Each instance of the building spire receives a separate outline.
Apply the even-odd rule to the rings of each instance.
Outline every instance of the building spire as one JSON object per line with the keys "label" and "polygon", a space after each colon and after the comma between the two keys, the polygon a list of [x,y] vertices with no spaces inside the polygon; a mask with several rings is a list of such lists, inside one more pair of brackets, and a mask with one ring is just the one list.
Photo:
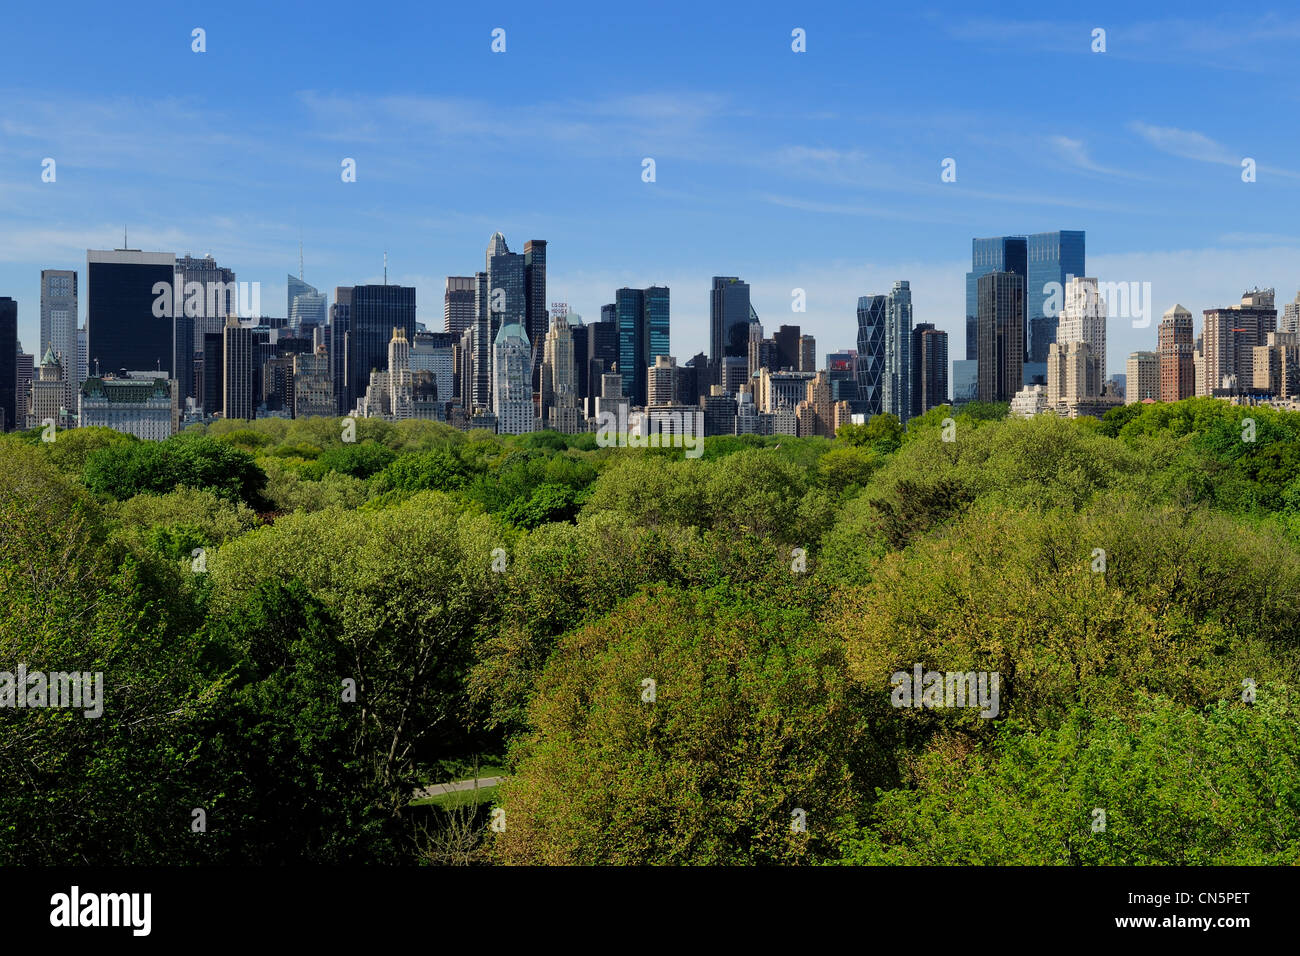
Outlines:
{"label": "building spire", "polygon": [[387,275],[388,271],[387,254],[386,249],[384,255],[384,285],[387,285]]}

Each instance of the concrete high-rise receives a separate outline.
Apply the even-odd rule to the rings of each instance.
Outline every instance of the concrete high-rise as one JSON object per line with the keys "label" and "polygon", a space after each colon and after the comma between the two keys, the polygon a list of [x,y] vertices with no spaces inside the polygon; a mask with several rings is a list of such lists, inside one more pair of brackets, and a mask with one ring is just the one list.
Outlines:
{"label": "concrete high-rise", "polygon": [[1060,343],[1083,342],[1089,346],[1091,356],[1100,366],[1100,374],[1104,377],[1106,369],[1107,351],[1106,305],[1100,297],[1097,279],[1089,277],[1071,277],[1063,289],[1064,302],[1056,328],[1055,341]]}
{"label": "concrete high-rise", "polygon": [[184,314],[193,321],[193,334],[196,348],[206,334],[223,332],[226,317],[239,312],[238,289],[235,271],[219,266],[212,256],[197,257],[187,254],[176,258],[175,269],[177,287],[186,303]]}
{"label": "concrete high-rise", "polygon": [[1193,317],[1189,310],[1177,304],[1165,313],[1158,328],[1159,382],[1158,394],[1153,396],[1164,402],[1176,402],[1193,396],[1195,391]]}
{"label": "concrete high-rise", "polygon": [[293,355],[294,401],[293,414],[295,418],[320,417],[333,417],[337,413],[329,367],[329,358],[324,346],[320,346],[313,353]]}
{"label": "concrete high-rise", "polygon": [[1294,300],[1284,304],[1283,313],[1278,325],[1278,331],[1290,333],[1300,332],[1300,292],[1298,292]]}
{"label": "concrete high-rise", "polygon": [[652,366],[648,370],[648,384],[647,407],[658,407],[671,405],[678,400],[675,387],[677,376],[676,362],[673,357],[665,355],[657,355]]}
{"label": "concrete high-rise", "polygon": [[816,372],[816,338],[811,335],[801,334],[798,339],[798,361],[796,371]]}
{"label": "concrete high-rise", "polygon": [[1156,401],[1161,400],[1161,391],[1163,387],[1162,362],[1163,357],[1161,353],[1153,351],[1138,351],[1130,353],[1127,360],[1126,367],[1125,400],[1127,405],[1150,399]]}
{"label": "concrete high-rise", "polygon": [[984,402],[1009,402],[1022,387],[1024,354],[1024,280],[1015,272],[989,272],[977,280],[979,326],[978,337],[979,348],[977,398]]}
{"label": "concrete high-rise", "polygon": [[254,417],[254,330],[250,327],[241,326],[237,317],[232,315],[227,317],[222,339],[223,383],[222,418],[250,420]]}
{"label": "concrete high-rise", "polygon": [[450,276],[445,279],[444,306],[444,332],[451,333],[456,340],[475,323],[475,277]]}
{"label": "concrete high-rise", "polygon": [[931,323],[920,323],[913,327],[911,339],[911,417],[921,416],[933,408],[948,404],[948,333],[938,329]]}
{"label": "concrete high-rise", "polygon": [[1217,389],[1238,392],[1252,387],[1254,378],[1253,359],[1255,346],[1266,344],[1267,333],[1276,331],[1277,314],[1272,289],[1263,290],[1255,289],[1243,294],[1240,304],[1224,308],[1205,310],[1202,336],[1204,369],[1203,394],[1212,395]]}
{"label": "concrete high-rise", "polygon": [[541,418],[544,423],[552,418],[550,412],[553,407],[576,407],[578,392],[578,376],[575,368],[572,332],[565,315],[558,314],[552,319],[551,326],[545,337],[540,387],[541,395]]}

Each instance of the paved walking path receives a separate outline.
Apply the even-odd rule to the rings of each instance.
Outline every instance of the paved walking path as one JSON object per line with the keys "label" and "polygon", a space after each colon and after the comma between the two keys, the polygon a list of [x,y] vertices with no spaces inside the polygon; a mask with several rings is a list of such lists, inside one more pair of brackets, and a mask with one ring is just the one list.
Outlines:
{"label": "paved walking path", "polygon": [[499,776],[495,777],[483,777],[439,784],[430,785],[415,792],[415,799],[420,799],[444,795],[449,793],[494,787],[505,781],[504,777]]}

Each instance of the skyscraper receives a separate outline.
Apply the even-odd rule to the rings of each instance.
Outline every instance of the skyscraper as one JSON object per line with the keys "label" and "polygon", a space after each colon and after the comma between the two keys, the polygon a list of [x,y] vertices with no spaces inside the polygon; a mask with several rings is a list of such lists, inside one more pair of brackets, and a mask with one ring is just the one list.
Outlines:
{"label": "skyscraper", "polygon": [[977,283],[980,277],[991,272],[1010,272],[1022,276],[1025,291],[1022,311],[1027,326],[1022,336],[1026,352],[1021,371],[1025,381],[1044,376],[1048,346],[1054,341],[1058,314],[1047,315],[1045,308],[1053,294],[1053,283],[1062,291],[1070,276],[1083,276],[1085,272],[1085,233],[1081,231],[1058,231],[1020,236],[1009,236],[972,240],[972,271],[966,275],[966,313],[967,335],[966,359],[978,359],[980,352],[978,342],[979,331]]}
{"label": "skyscraper", "polygon": [[645,370],[649,365],[643,344],[645,340],[645,293],[642,289],[622,288],[615,292],[615,310],[619,339],[618,368],[622,378],[622,391],[633,405],[644,405]]}
{"label": "skyscraper", "polygon": [[444,304],[444,332],[451,333],[457,341],[465,330],[474,324],[475,316],[475,277],[448,276],[445,281]]}
{"label": "skyscraper", "polygon": [[714,382],[720,382],[721,370],[726,356],[737,356],[748,359],[748,324],[755,319],[750,301],[750,286],[736,277],[725,277],[713,276],[710,298],[710,363],[714,370]]}
{"label": "skyscraper", "polygon": [[[1193,396],[1195,388],[1193,317],[1189,310],[1177,304],[1164,314],[1158,330],[1159,355],[1158,374],[1158,391],[1153,395],[1141,394],[1139,398],[1153,397],[1165,402],[1175,402]],[[1137,384],[1130,375],[1129,382],[1129,392]]]}
{"label": "skyscraper", "polygon": [[1279,322],[1278,331],[1290,333],[1300,332],[1300,292],[1298,292],[1294,300],[1284,304],[1282,317]]}
{"label": "skyscraper", "polygon": [[594,414],[595,399],[602,396],[602,377],[613,370],[619,363],[620,342],[615,309],[611,306],[602,308],[602,315],[608,314],[612,318],[588,325],[587,338],[588,348],[585,367],[588,380],[588,414]]}
{"label": "skyscraper", "polygon": [[0,297],[0,432],[13,430],[16,426],[18,413],[18,392],[17,359],[19,348],[17,332],[17,302],[9,297]]}
{"label": "skyscraper", "polygon": [[1253,359],[1254,347],[1266,344],[1267,333],[1275,331],[1277,317],[1273,290],[1254,289],[1243,294],[1240,304],[1229,307],[1204,311],[1203,338],[1204,373],[1203,394],[1210,395],[1217,389],[1241,390],[1252,387],[1254,378]]}
{"label": "skyscraper", "polygon": [[525,294],[525,329],[534,348],[533,363],[533,389],[540,389],[541,346],[549,330],[546,290],[547,255],[547,241],[534,239],[525,241],[523,254]]}
{"label": "skyscraper", "polygon": [[[1133,404],[1147,399],[1160,400],[1163,388],[1162,355],[1152,351],[1137,351],[1130,353],[1126,365],[1126,404]],[[1162,340],[1165,334],[1162,322],[1161,336]],[[1188,351],[1188,358],[1190,362],[1192,352]]]}
{"label": "skyscraper", "polygon": [[64,387],[63,406],[71,411],[76,409],[77,335],[78,303],[76,270],[42,270],[41,277],[40,351],[43,356],[52,349],[64,373]]}
{"label": "skyscraper", "polygon": [[1026,360],[1034,364],[1046,363],[1048,347],[1056,338],[1057,314],[1048,314],[1045,307],[1052,294],[1052,283],[1064,290],[1070,276],[1085,276],[1085,233],[1081,231],[1058,231],[1032,234],[1027,239],[1027,277],[1025,314],[1027,319]]}
{"label": "skyscraper", "polygon": [[799,341],[801,330],[798,325],[782,325],[772,337],[775,345],[774,370],[799,370]]}
{"label": "skyscraper", "polygon": [[903,423],[911,417],[911,399],[910,395],[911,375],[911,339],[913,315],[909,281],[899,280],[894,283],[888,298],[884,343],[884,367],[881,381],[882,395],[882,411],[894,415]]}
{"label": "skyscraper", "polygon": [[648,386],[647,407],[665,406],[673,404],[677,400],[676,389],[677,372],[675,358],[661,354],[654,357],[654,363],[648,370]]}
{"label": "skyscraper", "polygon": [[1013,272],[1023,277],[1027,285],[1027,241],[1024,237],[1009,236],[972,240],[972,270],[966,274],[966,338],[965,359],[978,360],[978,309],[977,282],[980,277],[991,272]]}
{"label": "skyscraper", "polygon": [[209,333],[203,336],[203,388],[201,393],[202,405],[205,415],[212,416],[224,412],[224,330],[220,333]]}
{"label": "skyscraper", "polygon": [[254,416],[254,332],[252,328],[241,326],[237,317],[233,315],[227,317],[222,340],[223,374],[223,396],[222,417],[228,419],[251,420]]}
{"label": "skyscraper", "polygon": [[1018,273],[1001,271],[984,274],[977,281],[979,327],[978,332],[979,348],[977,398],[984,402],[1009,402],[1022,387],[1024,355],[1024,280]]}
{"label": "skyscraper", "polygon": [[574,365],[574,351],[571,330],[565,315],[558,315],[552,320],[551,327],[545,337],[540,388],[541,394],[541,418],[544,423],[551,419],[550,410],[558,405],[565,407],[576,407],[577,395],[577,375]]}
{"label": "skyscraper", "polygon": [[212,256],[197,257],[187,254],[176,259],[175,270],[177,287],[189,304],[183,313],[193,320],[193,334],[195,344],[203,342],[203,336],[210,333],[222,333],[227,315],[238,314],[238,288],[234,271],[219,266]]}
{"label": "skyscraper", "polygon": [[162,371],[173,378],[174,350],[173,290],[176,279],[174,254],[119,249],[111,251],[87,250],[88,341],[90,365],[102,374],[113,374],[121,371]]}
{"label": "skyscraper", "polygon": [[856,369],[859,405],[862,413],[869,417],[882,413],[882,382],[884,370],[885,327],[888,321],[889,297],[885,295],[868,295],[859,297],[857,308],[858,329]]}
{"label": "skyscraper", "polygon": [[294,418],[319,417],[332,417],[337,413],[333,393],[333,385],[329,371],[329,358],[322,345],[314,353],[293,355],[294,402],[293,413]]}
{"label": "skyscraper", "polygon": [[518,322],[503,324],[496,336],[493,348],[493,410],[497,419],[499,432],[503,434],[521,434],[533,431],[535,426],[531,381],[532,348],[523,325]]}
{"label": "skyscraper", "polygon": [[948,333],[937,329],[932,323],[919,323],[913,327],[911,349],[911,400],[913,417],[922,415],[931,409],[948,403]]}
{"label": "skyscraper", "polygon": [[61,412],[70,410],[65,400],[64,387],[66,383],[66,377],[62,363],[52,347],[48,347],[36,371],[36,375],[31,384],[28,403],[29,411],[28,427],[39,427],[48,421],[60,428],[65,427],[66,419]]}
{"label": "skyscraper", "polygon": [[645,352],[648,364],[653,363],[657,356],[670,354],[670,289],[665,286],[652,286],[644,289],[645,315],[644,325],[647,342]]}
{"label": "skyscraper", "polygon": [[304,325],[324,325],[327,320],[327,297],[298,277],[287,275],[287,290],[288,308],[287,314],[290,328],[298,331]]}
{"label": "skyscraper", "polygon": [[334,304],[329,308],[330,338],[330,369],[337,414],[344,415],[351,410],[347,403],[348,384],[350,380],[348,362],[348,346],[351,329],[351,309],[352,287],[336,287]]}
{"label": "skyscraper", "polygon": [[1100,364],[1099,372],[1104,379],[1106,368],[1107,345],[1106,332],[1106,304],[1100,297],[1097,280],[1089,277],[1072,277],[1063,288],[1064,302],[1058,322],[1055,341],[1061,343],[1076,341],[1088,343],[1092,358]]}
{"label": "skyscraper", "polygon": [[348,391],[344,408],[350,410],[365,393],[372,370],[386,371],[388,366],[388,348],[395,328],[401,330],[407,342],[415,337],[416,288],[394,285],[364,285],[352,287],[350,303],[350,327],[348,336],[347,359]]}
{"label": "skyscraper", "polygon": [[816,341],[813,335],[800,335],[798,341],[798,363],[795,370],[809,372],[816,372]]}

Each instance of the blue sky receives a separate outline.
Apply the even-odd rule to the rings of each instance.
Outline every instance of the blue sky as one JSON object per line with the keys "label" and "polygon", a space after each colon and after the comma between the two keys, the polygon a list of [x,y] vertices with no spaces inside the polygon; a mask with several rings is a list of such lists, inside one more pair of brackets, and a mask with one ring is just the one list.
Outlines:
{"label": "blue sky", "polygon": [[[306,279],[322,289],[379,280],[387,249],[390,281],[416,285],[420,320],[441,329],[443,276],[480,270],[489,235],[500,229],[517,252],[530,237],[550,240],[550,298],[594,320],[617,286],[671,285],[673,352],[683,359],[707,347],[709,276],[744,276],[766,328],[796,322],[818,337],[818,353],[854,345],[856,297],[910,279],[917,319],[949,330],[952,355],[963,355],[964,282],[972,237],[1084,228],[1090,273],[1103,281],[1151,282],[1157,316],[1178,301],[1194,312],[1233,303],[1247,285],[1276,286],[1280,304],[1300,289],[1300,132],[1295,123],[1300,12],[1226,13],[1215,3],[1177,3],[1163,13],[1106,2],[1055,14],[1046,4],[1007,4],[972,14],[970,4],[898,4],[882,11],[856,4],[392,4],[319,3],[275,10],[264,4],[68,4],[58,9],[13,4],[4,12],[5,65],[0,83],[0,294],[18,298],[23,346],[36,349],[40,268],[85,268],[85,249],[119,246],[126,223],[133,248],[212,255],[262,287],[263,312],[284,313],[284,274],[297,271],[299,232],[306,246]],[[1111,321],[1109,371],[1121,371],[1128,350],[1155,347],[1155,329]],[[342,158],[357,160],[357,183],[340,181]],[[1241,182],[1241,158],[1257,160],[1257,182]],[[192,28],[207,30],[207,53],[191,52]],[[791,289],[806,290],[807,313],[791,313]],[[807,31],[807,53],[791,52],[791,29]],[[57,182],[40,182],[43,158],[57,160]],[[940,163],[955,158],[957,182],[940,182]],[[1106,29],[1106,53],[1092,53],[1092,29]],[[490,51],[495,27],[506,29],[506,53]],[[643,158],[655,158],[656,182],[641,181]]]}

